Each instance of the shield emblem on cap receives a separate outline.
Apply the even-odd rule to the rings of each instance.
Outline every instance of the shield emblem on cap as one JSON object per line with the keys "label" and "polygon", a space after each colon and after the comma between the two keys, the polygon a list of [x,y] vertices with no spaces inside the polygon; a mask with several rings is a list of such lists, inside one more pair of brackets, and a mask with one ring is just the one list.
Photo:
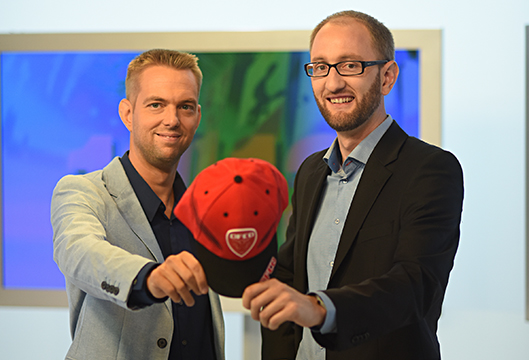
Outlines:
{"label": "shield emblem on cap", "polygon": [[231,229],[226,232],[226,242],[230,250],[237,256],[242,258],[248,254],[253,248],[257,242],[258,236],[256,229],[252,228],[242,228],[240,229]]}

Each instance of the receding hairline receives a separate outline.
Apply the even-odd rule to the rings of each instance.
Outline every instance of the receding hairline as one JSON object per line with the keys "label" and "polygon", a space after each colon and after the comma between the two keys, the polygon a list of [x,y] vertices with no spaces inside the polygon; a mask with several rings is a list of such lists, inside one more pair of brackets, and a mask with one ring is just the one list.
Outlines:
{"label": "receding hairline", "polygon": [[[387,60],[394,60],[395,54],[395,48],[393,36],[390,30],[381,22],[375,18],[367,14],[352,10],[347,10],[332,14],[320,22],[313,30],[310,37],[309,51],[312,52],[312,50],[315,38],[322,28],[328,24],[334,24],[346,26],[355,22],[363,25],[367,30],[371,39],[372,45],[376,52]],[[379,43],[381,39],[383,43]]]}

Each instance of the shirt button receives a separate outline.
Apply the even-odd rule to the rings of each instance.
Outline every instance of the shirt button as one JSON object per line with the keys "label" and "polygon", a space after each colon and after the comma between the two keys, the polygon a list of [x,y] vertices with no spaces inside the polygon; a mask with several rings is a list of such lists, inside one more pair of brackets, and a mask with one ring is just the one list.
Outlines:
{"label": "shirt button", "polygon": [[348,179],[341,179],[342,184],[343,183],[347,183],[348,181]]}
{"label": "shirt button", "polygon": [[185,346],[186,346],[188,342],[186,341],[188,340],[182,340],[182,345]]}
{"label": "shirt button", "polygon": [[341,222],[340,221],[339,219],[335,219],[334,223],[335,221],[335,225],[336,223],[337,225]]}
{"label": "shirt button", "polygon": [[335,266],[334,265],[334,261],[331,261],[330,264],[331,267]]}

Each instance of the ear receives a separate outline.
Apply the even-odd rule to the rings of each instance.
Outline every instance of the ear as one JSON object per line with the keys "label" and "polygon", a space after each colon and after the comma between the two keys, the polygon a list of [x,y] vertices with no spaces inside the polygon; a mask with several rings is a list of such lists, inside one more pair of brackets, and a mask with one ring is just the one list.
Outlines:
{"label": "ear", "polygon": [[119,108],[118,109],[120,117],[123,123],[127,128],[130,131],[128,132],[132,131],[132,116],[133,110],[132,105],[128,99],[122,99],[119,104]]}
{"label": "ear", "polygon": [[398,77],[399,71],[398,64],[394,61],[390,61],[389,63],[385,64],[382,69],[383,75],[382,90],[381,88],[382,95],[388,95],[396,82]]}
{"label": "ear", "polygon": [[195,131],[197,130],[201,120],[201,106],[199,105],[197,105],[197,113],[198,111],[197,117],[198,115],[197,119],[197,123],[196,126]]}

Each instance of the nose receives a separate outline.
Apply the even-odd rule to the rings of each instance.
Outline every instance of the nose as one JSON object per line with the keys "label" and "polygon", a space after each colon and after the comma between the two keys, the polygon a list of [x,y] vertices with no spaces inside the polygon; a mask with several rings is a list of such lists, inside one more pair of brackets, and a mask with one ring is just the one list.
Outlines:
{"label": "nose", "polygon": [[165,115],[163,121],[163,125],[164,125],[168,127],[177,127],[181,124],[180,123],[178,112],[178,109],[174,107],[171,107],[167,112],[166,117]]}
{"label": "nose", "polygon": [[326,78],[326,82],[325,85],[327,89],[331,92],[337,92],[345,87],[346,83],[344,80],[343,76],[341,76],[337,71],[334,67],[330,69],[329,73]]}

